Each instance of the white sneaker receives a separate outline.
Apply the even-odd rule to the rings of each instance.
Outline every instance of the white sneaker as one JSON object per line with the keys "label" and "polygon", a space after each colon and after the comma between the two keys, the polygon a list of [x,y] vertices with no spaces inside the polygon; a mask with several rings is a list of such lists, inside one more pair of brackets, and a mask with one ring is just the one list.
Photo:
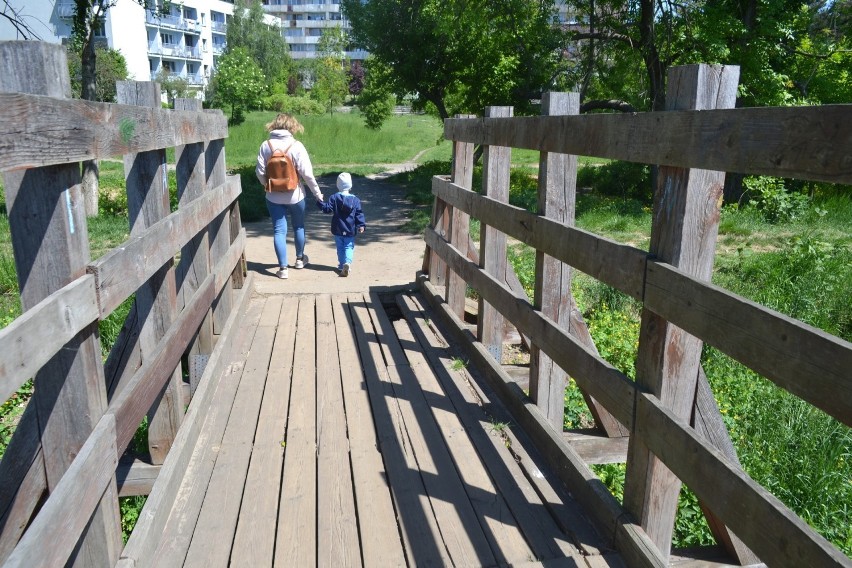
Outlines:
{"label": "white sneaker", "polygon": [[340,273],[341,277],[346,277],[350,274],[351,270],[351,267],[349,263],[344,263]]}
{"label": "white sneaker", "polygon": [[288,269],[288,267],[280,268],[276,273],[276,276],[280,279],[287,279],[288,277]]}
{"label": "white sneaker", "polygon": [[301,258],[297,258],[297,259],[294,266],[295,269],[301,269],[308,265],[309,261],[309,257],[307,255],[303,255]]}

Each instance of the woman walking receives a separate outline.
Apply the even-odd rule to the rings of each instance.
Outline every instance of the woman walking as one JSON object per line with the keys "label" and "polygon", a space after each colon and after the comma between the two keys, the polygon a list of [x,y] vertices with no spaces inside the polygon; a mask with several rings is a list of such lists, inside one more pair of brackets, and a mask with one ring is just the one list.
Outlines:
{"label": "woman walking", "polygon": [[[296,257],[294,268],[301,269],[308,264],[308,257],[304,252],[306,240],[304,228],[305,206],[306,195],[303,183],[307,185],[316,200],[323,201],[323,195],[313,174],[312,164],[306,149],[294,136],[304,131],[303,126],[289,114],[281,113],[271,122],[265,125],[270,137],[260,146],[257,159],[256,174],[259,181],[266,189],[266,203],[273,225],[273,242],[279,266],[276,276],[283,279],[288,278],[288,260],[286,238],[288,225],[286,217],[289,213],[294,235]],[[295,181],[291,190],[286,183],[270,183],[276,180],[267,179],[267,167],[272,157],[283,164],[289,159],[300,179]],[[276,163],[275,170],[280,169]]]}

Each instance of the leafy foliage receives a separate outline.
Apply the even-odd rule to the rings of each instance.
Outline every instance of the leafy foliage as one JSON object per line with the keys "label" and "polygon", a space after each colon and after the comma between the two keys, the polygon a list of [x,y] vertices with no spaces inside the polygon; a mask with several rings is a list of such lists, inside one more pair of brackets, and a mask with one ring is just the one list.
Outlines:
{"label": "leafy foliage", "polygon": [[390,69],[371,56],[366,60],[366,83],[360,94],[358,101],[359,107],[367,127],[373,130],[379,130],[388,118],[392,115],[396,99],[389,87],[390,81],[388,77],[391,73]]}
{"label": "leafy foliage", "polygon": [[315,80],[309,96],[323,104],[327,112],[332,113],[334,108],[342,104],[349,92],[347,73],[349,68],[349,63],[345,53],[348,37],[343,29],[339,27],[331,27],[324,31],[317,46],[317,58],[314,62]]}
{"label": "leafy foliage", "polygon": [[248,51],[243,48],[234,48],[225,53],[219,60],[214,78],[217,98],[223,103],[231,106],[231,124],[240,124],[244,119],[244,111],[260,106],[265,83],[265,78],[258,64],[253,60]]}
{"label": "leafy foliage", "polygon": [[292,62],[287,45],[278,26],[271,26],[264,22],[264,11],[260,0],[235,0],[233,14],[228,21],[226,41],[227,52],[240,48],[244,50],[260,69],[265,80],[267,89],[273,84],[286,81],[292,70]]}
{"label": "leafy foliage", "polygon": [[[94,92],[95,100],[103,102],[116,102],[116,81],[123,81],[128,79],[128,72],[126,60],[119,51],[97,45],[95,49],[96,54],[95,67],[95,88]],[[67,56],[73,96],[80,96],[82,89],[82,70],[81,51],[74,49],[68,49]]]}
{"label": "leafy foliage", "polygon": [[557,31],[551,24],[553,1],[529,2],[522,0],[507,0],[491,3],[428,0],[416,3],[400,3],[393,0],[374,0],[364,3],[359,0],[342,0],[341,5],[346,16],[352,23],[355,42],[369,51],[375,59],[393,72],[367,80],[383,82],[379,90],[392,92],[399,98],[413,94],[415,107],[421,109],[431,102],[442,119],[456,112],[479,111],[484,105],[513,104],[519,113],[528,108],[530,99],[549,83],[556,61]]}

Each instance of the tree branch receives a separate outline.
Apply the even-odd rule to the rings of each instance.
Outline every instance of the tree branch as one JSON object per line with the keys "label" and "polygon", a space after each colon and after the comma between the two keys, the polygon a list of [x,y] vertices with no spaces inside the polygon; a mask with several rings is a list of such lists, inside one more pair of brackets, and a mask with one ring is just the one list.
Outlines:
{"label": "tree branch", "polygon": [[601,31],[603,32],[596,32],[592,33],[588,32],[578,32],[571,34],[571,39],[573,40],[594,39],[606,41],[616,41],[628,44],[631,48],[635,47],[635,43],[633,39],[627,35],[611,32]]}
{"label": "tree branch", "polygon": [[626,113],[633,113],[638,112],[634,107],[625,101],[611,99],[609,100],[594,100],[585,102],[580,105],[580,113],[584,113],[595,110],[613,110]]}

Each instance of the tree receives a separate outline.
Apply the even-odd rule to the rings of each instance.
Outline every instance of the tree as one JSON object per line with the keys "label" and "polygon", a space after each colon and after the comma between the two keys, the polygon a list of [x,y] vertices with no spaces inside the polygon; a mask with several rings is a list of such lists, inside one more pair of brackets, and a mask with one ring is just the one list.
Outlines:
{"label": "tree", "polygon": [[[127,64],[123,55],[118,51],[107,47],[97,46],[96,51],[95,82],[94,100],[105,102],[116,102],[116,82],[126,80],[128,76]],[[77,96],[82,92],[82,84],[81,53],[70,49],[67,53],[72,92]]]}
{"label": "tree", "polygon": [[171,74],[167,69],[162,69],[156,76],[155,81],[159,83],[162,89],[166,94],[167,99],[173,107],[176,98],[188,98],[191,90],[188,82],[185,78]]}
{"label": "tree", "polygon": [[396,100],[393,94],[386,86],[389,82],[385,77],[390,74],[390,70],[371,56],[366,60],[365,79],[365,85],[360,94],[358,101],[359,107],[365,121],[365,125],[372,130],[379,130],[383,124],[392,114]]}
{"label": "tree", "polygon": [[347,73],[349,66],[346,50],[348,39],[346,32],[341,27],[334,27],[325,29],[317,45],[317,57],[315,61],[315,80],[311,92],[311,98],[323,104],[326,108],[327,112],[332,113],[334,108],[342,104],[349,92]]}
{"label": "tree", "polygon": [[484,105],[513,104],[520,113],[531,109],[530,101],[548,87],[555,72],[560,33],[553,25],[554,1],[502,0],[491,2],[468,2],[460,0],[375,0],[363,3],[359,0],[340,0],[345,15],[351,21],[355,43],[370,51],[373,57],[392,71],[384,86],[398,96],[414,94],[414,107],[423,108],[430,102],[443,119],[452,113],[468,111],[479,112]]}
{"label": "tree", "polygon": [[0,17],[8,21],[16,31],[20,39],[29,40],[29,39],[40,40],[41,38],[33,29],[27,21],[29,19],[34,19],[23,14],[10,5],[8,0],[2,0],[0,3]]}
{"label": "tree", "polygon": [[[105,22],[107,11],[116,5],[118,0],[74,0],[75,8],[73,20],[71,50],[80,53],[80,97],[86,100],[98,100],[97,69],[97,52],[95,42],[95,33]],[[98,165],[96,160],[87,160],[82,163],[82,184],[87,216],[96,216],[98,212]],[[155,0],[134,0],[147,9],[157,10]],[[166,10],[169,4],[167,0],[161,9]]]}
{"label": "tree", "polygon": [[233,15],[228,24],[226,37],[227,45],[226,51],[238,48],[244,49],[260,68],[266,78],[269,86],[277,82],[285,82],[290,74],[292,62],[289,52],[289,48],[283,38],[280,27],[270,25],[264,22],[264,13],[260,0],[236,0]]}
{"label": "tree", "polygon": [[251,57],[246,49],[237,47],[229,50],[220,58],[214,77],[216,95],[222,103],[231,106],[231,124],[240,124],[244,119],[245,110],[259,106],[263,98],[265,83],[265,78],[259,66]]}
{"label": "tree", "polygon": [[364,67],[360,61],[353,61],[349,71],[349,93],[354,96],[358,96],[364,88],[365,71]]}

